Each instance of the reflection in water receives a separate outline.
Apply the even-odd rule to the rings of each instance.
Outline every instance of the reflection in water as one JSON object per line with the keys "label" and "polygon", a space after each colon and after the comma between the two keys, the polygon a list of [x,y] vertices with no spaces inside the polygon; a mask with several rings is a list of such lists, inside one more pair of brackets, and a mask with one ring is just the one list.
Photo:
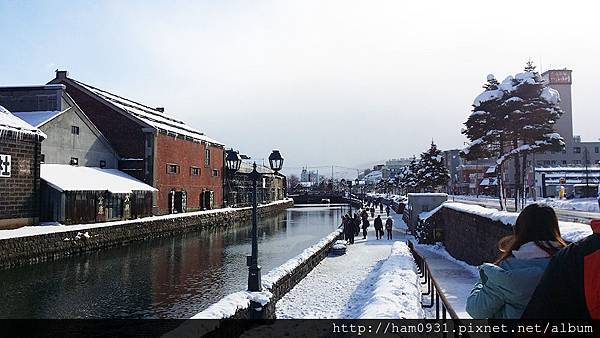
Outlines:
{"label": "reflection in water", "polygon": [[[247,281],[246,255],[250,253],[251,225],[247,223],[221,229],[213,229],[179,235],[175,237],[138,242],[125,246],[34,265],[14,268],[0,271],[0,286],[4,296],[0,306],[0,318],[188,318],[230,293],[245,289]],[[264,274],[301,252],[338,227],[344,206],[290,208],[278,216],[259,220],[259,260]]]}

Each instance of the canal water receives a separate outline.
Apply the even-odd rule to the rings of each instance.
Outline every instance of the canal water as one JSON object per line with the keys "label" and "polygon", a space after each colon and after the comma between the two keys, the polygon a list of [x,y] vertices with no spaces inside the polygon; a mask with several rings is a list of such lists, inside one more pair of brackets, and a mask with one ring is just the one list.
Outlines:
{"label": "canal water", "polygon": [[[0,270],[0,287],[3,297],[0,307],[0,318],[189,318],[228,294],[246,289],[247,283],[246,255],[251,251],[251,223],[246,223],[220,229],[189,233],[174,237],[146,241],[58,260],[4,270]],[[263,275],[303,251],[337,228],[346,206],[333,205],[329,206],[299,206],[291,208],[276,216],[259,220],[259,260]]]}

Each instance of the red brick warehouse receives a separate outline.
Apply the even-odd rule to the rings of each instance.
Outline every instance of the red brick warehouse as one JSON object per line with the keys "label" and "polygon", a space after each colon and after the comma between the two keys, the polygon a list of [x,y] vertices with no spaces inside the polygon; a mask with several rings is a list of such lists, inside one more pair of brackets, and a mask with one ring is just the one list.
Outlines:
{"label": "red brick warehouse", "polygon": [[223,173],[224,145],[208,137],[201,132],[189,126],[182,121],[166,114],[163,108],[154,108],[125,98],[70,78],[66,71],[57,71],[56,76],[50,83],[64,84],[68,93],[108,140],[119,156],[119,169],[151,185],[159,190],[153,197],[154,214],[175,213],[203,209],[217,208],[223,206]]}

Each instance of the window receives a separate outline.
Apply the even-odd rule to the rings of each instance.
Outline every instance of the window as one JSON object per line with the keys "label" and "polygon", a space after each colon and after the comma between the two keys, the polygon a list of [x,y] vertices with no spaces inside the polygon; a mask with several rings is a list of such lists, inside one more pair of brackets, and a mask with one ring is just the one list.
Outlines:
{"label": "window", "polygon": [[99,168],[105,168],[106,166],[106,161],[104,160],[100,160],[99,166],[101,167]]}
{"label": "window", "polygon": [[71,130],[72,134],[79,135],[79,127],[77,126],[72,126]]}
{"label": "window", "polygon": [[45,161],[45,154],[41,154],[40,157],[40,163],[44,163]]}
{"label": "window", "polygon": [[167,164],[167,173],[170,174],[178,174],[179,172],[179,166],[176,164]]}
{"label": "window", "polygon": [[207,144],[205,151],[205,166],[209,166],[210,164],[210,154],[211,156],[210,150]]}
{"label": "window", "polygon": [[595,153],[600,153],[600,147],[596,146],[595,149]]}
{"label": "window", "polygon": [[217,169],[213,169],[213,176],[215,177],[219,176],[219,171]]}
{"label": "window", "polygon": [[200,168],[196,167],[191,167],[191,175],[194,176],[199,176],[200,174]]}
{"label": "window", "polygon": [[579,154],[581,153],[581,147],[574,147],[574,153]]}
{"label": "window", "polygon": [[71,165],[76,165],[74,166],[78,165],[78,158],[74,157],[71,157],[70,162]]}
{"label": "window", "polygon": [[562,163],[563,165],[567,165],[567,161],[565,160],[563,160]]}
{"label": "window", "polygon": [[581,161],[580,160],[576,160],[575,159],[574,164],[579,165],[577,164],[581,164]]}

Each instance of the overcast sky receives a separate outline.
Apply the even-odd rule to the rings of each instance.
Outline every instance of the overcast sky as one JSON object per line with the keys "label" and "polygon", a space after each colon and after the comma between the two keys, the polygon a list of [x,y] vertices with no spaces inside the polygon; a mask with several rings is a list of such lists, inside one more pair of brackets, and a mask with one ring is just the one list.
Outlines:
{"label": "overcast sky", "polygon": [[573,70],[573,101],[575,132],[587,140],[600,138],[597,98],[600,52],[597,8],[585,7],[588,2],[538,1],[341,1],[142,1],[0,1],[0,30],[2,37],[0,56],[0,85],[41,84],[53,78],[55,68],[68,70],[71,77],[153,106],[165,106],[167,111],[217,139],[256,158],[267,156],[272,148],[280,148],[289,168],[305,165],[338,165],[352,167],[389,158],[412,156],[426,149],[433,138],[442,149],[462,147],[465,140],[459,132],[487,75],[492,72],[500,79],[520,71],[530,57],[542,70],[566,67]]}

